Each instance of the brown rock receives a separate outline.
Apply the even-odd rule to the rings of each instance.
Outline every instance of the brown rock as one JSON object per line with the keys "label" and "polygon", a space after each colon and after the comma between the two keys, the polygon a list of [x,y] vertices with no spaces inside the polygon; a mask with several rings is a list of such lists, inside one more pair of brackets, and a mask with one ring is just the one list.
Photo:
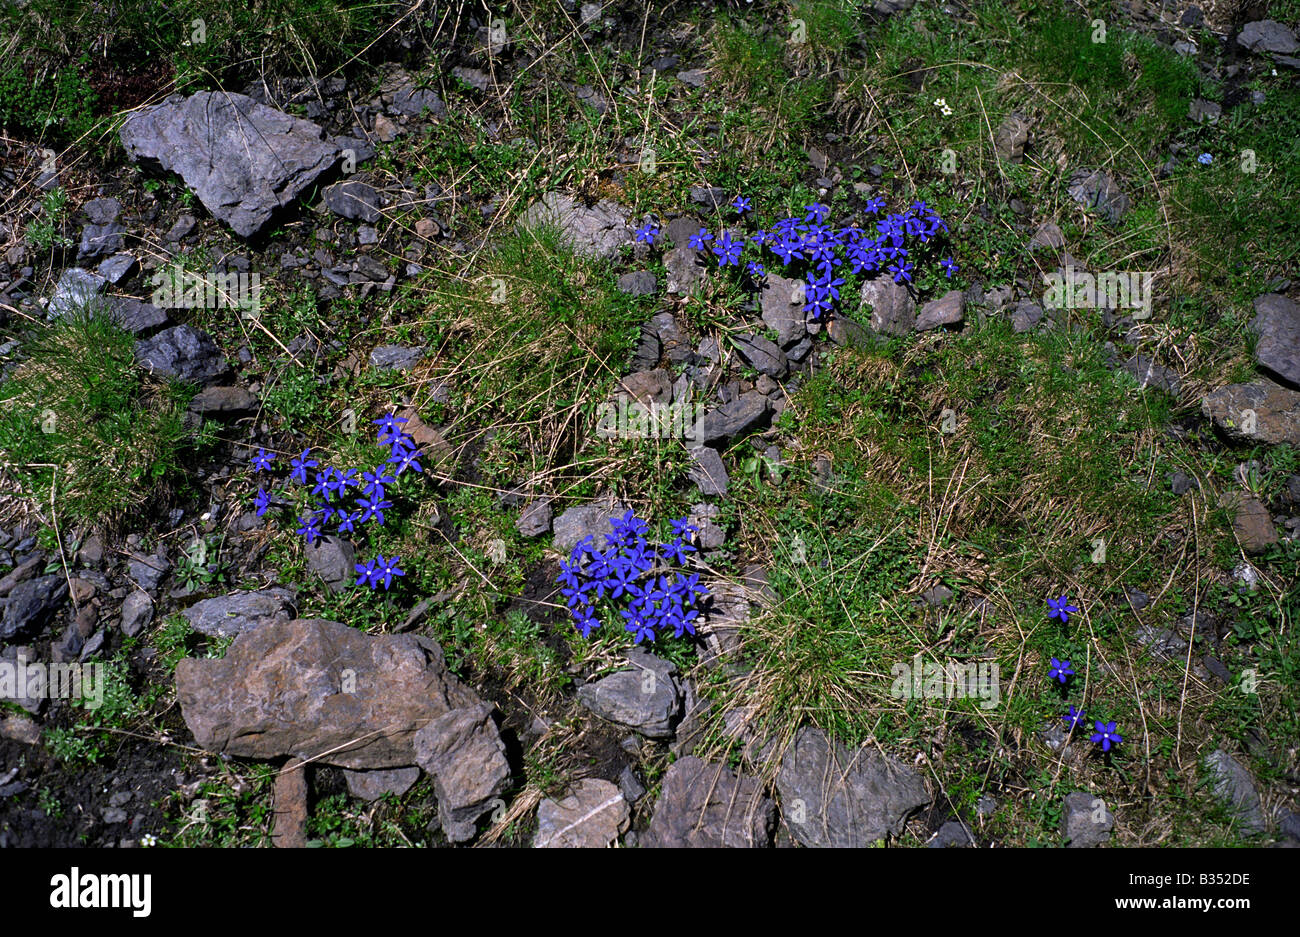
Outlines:
{"label": "brown rock", "polygon": [[1220,505],[1234,512],[1232,527],[1240,545],[1247,554],[1256,555],[1262,553],[1270,546],[1278,542],[1279,538],[1268,510],[1261,502],[1256,499],[1237,492],[1226,492],[1220,499]]}
{"label": "brown rock", "polygon": [[282,848],[303,848],[307,846],[306,827],[307,819],[308,783],[306,772],[309,768],[305,763],[297,759],[291,759],[277,775],[273,788],[274,824],[272,838],[274,846]]}
{"label": "brown rock", "polygon": [[538,806],[538,829],[534,842],[534,848],[607,848],[627,829],[629,822],[629,810],[626,800],[617,785],[601,779],[589,778],[580,781],[561,800],[545,799]]}
{"label": "brown rock", "polygon": [[1202,413],[1208,417],[1229,437],[1239,442],[1300,445],[1300,392],[1293,391],[1269,381],[1260,380],[1253,383],[1228,385],[1212,392],[1202,399]]}
{"label": "brown rock", "polygon": [[417,763],[433,776],[443,831],[452,842],[464,842],[474,837],[476,820],[493,807],[493,800],[506,789],[510,775],[504,744],[491,715],[491,706],[482,702],[469,707],[456,709],[429,722],[414,735],[414,747]]}
{"label": "brown rock", "polygon": [[350,769],[406,767],[417,763],[413,739],[424,726],[456,709],[478,705],[479,697],[446,670],[441,649],[434,641],[409,635],[368,635],[340,623],[316,619],[276,622],[236,636],[223,659],[184,659],[176,668],[177,694],[185,721],[201,748],[241,757],[267,760],[289,755]]}

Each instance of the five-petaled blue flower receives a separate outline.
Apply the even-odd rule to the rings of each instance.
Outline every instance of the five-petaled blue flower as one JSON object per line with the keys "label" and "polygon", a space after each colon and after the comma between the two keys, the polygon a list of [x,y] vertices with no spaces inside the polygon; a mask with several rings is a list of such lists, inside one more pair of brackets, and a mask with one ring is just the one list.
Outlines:
{"label": "five-petaled blue flower", "polygon": [[706,228],[701,228],[697,234],[691,235],[688,240],[688,244],[692,249],[699,250],[704,250],[705,242],[713,240],[713,236],[708,232]]}
{"label": "five-petaled blue flower", "polygon": [[306,457],[310,454],[310,449],[305,449],[302,454],[291,461],[291,470],[290,477],[294,480],[302,484],[307,484],[307,469],[315,467],[319,464],[316,460],[310,460]]}
{"label": "five-petaled blue flower", "polygon": [[1078,710],[1070,704],[1068,713],[1062,716],[1062,720],[1066,722],[1069,729],[1073,729],[1080,723],[1086,721],[1085,714],[1083,710]]}
{"label": "five-petaled blue flower", "polygon": [[656,237],[659,231],[659,226],[652,221],[647,221],[636,233],[636,238],[638,242],[642,242],[653,245]]}
{"label": "five-petaled blue flower", "polygon": [[959,269],[958,265],[949,257],[941,259],[940,264],[945,271],[947,278],[951,278]]}
{"label": "five-petaled blue flower", "polygon": [[751,199],[741,196],[737,196],[730,205],[740,214],[751,211]]}
{"label": "five-petaled blue flower", "polygon": [[1116,730],[1116,725],[1114,721],[1104,723],[1100,720],[1095,720],[1094,725],[1095,732],[1089,738],[1094,743],[1100,743],[1104,753],[1109,751],[1112,745],[1122,742],[1123,738]]}
{"label": "five-petaled blue flower", "polygon": [[719,258],[719,266],[737,265],[739,261],[744,242],[732,238],[729,232],[724,232],[711,251]]}
{"label": "five-petaled blue flower", "polygon": [[264,489],[259,487],[255,498],[254,505],[256,509],[256,516],[260,517],[264,515],[269,506],[270,502],[269,497]]}
{"label": "five-petaled blue flower", "polygon": [[1062,661],[1058,660],[1056,657],[1052,657],[1049,672],[1049,679],[1057,679],[1061,684],[1065,684],[1070,676],[1075,675],[1075,671],[1072,669],[1070,660]]}
{"label": "five-petaled blue flower", "polygon": [[254,470],[258,472],[271,470],[270,469],[275,457],[263,448],[259,448],[258,452],[253,458],[252,463]]}
{"label": "five-petaled blue flower", "polygon": [[1049,617],[1060,619],[1062,623],[1068,623],[1069,615],[1078,612],[1078,608],[1069,604],[1069,599],[1068,595],[1062,595],[1058,600],[1046,600],[1050,610]]}

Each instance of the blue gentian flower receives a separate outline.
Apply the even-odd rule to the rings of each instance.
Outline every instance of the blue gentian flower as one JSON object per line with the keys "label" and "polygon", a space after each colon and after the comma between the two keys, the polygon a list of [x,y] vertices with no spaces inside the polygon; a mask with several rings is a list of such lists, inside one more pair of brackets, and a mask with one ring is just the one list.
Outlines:
{"label": "blue gentian flower", "polygon": [[713,240],[713,236],[708,232],[706,228],[701,228],[699,232],[688,239],[688,244],[692,249],[701,250],[705,248],[705,242]]}
{"label": "blue gentian flower", "polygon": [[1070,660],[1062,661],[1058,660],[1056,657],[1052,657],[1049,672],[1049,679],[1057,679],[1061,684],[1065,684],[1070,676],[1075,675],[1075,671],[1072,669]]}
{"label": "blue gentian flower", "polygon": [[1062,720],[1066,722],[1069,729],[1073,729],[1080,723],[1086,721],[1085,714],[1083,710],[1078,710],[1070,704],[1068,713],[1062,716]]}
{"label": "blue gentian flower", "polygon": [[1121,743],[1124,739],[1116,730],[1116,724],[1113,720],[1107,724],[1098,719],[1094,724],[1095,731],[1089,738],[1094,743],[1100,743],[1103,751],[1108,752],[1113,744]]}
{"label": "blue gentian flower", "polygon": [[1077,613],[1079,609],[1069,604],[1069,599],[1068,595],[1062,595],[1058,600],[1047,600],[1047,604],[1051,610],[1048,617],[1055,618],[1059,618],[1062,623],[1068,623],[1069,615],[1073,613]]}
{"label": "blue gentian flower", "polygon": [[254,504],[256,511],[256,516],[260,517],[264,515],[269,506],[270,502],[268,494],[263,488],[259,487],[255,497]]}
{"label": "blue gentian flower", "polygon": [[306,457],[310,454],[310,449],[305,449],[300,456],[291,461],[291,470],[290,477],[294,480],[302,484],[307,484],[307,469],[315,467],[319,464],[316,460],[310,460]]}
{"label": "blue gentian flower", "polygon": [[741,196],[737,196],[730,205],[740,214],[751,211],[751,199]]}
{"label": "blue gentian flower", "polygon": [[660,228],[652,221],[647,221],[636,233],[636,238],[638,242],[642,242],[653,245]]}
{"label": "blue gentian flower", "polygon": [[950,279],[959,269],[955,262],[949,257],[945,257],[940,262],[941,267],[945,270],[946,277]]}
{"label": "blue gentian flower", "polygon": [[252,462],[253,467],[256,472],[269,471],[273,462],[275,457],[263,448],[259,448],[258,453],[253,457]]}
{"label": "blue gentian flower", "polygon": [[1210,165],[1213,160],[1213,155],[1207,152],[1199,155],[1197,161],[1203,165]]}

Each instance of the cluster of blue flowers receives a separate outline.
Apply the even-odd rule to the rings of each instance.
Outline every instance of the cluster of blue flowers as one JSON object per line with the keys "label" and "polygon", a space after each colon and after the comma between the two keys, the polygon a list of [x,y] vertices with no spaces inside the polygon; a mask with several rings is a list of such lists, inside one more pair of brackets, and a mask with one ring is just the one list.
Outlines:
{"label": "cluster of blue flowers", "polygon": [[[412,437],[400,428],[406,419],[390,413],[372,422],[379,427],[376,441],[389,447],[389,458],[367,472],[354,469],[339,470],[328,466],[309,475],[319,464],[308,448],[291,460],[289,478],[301,485],[312,485],[313,510],[298,518],[299,526],[295,532],[314,545],[324,534],[328,524],[339,534],[355,534],[358,525],[373,521],[382,526],[385,522],[385,510],[394,506],[386,497],[387,489],[406,471],[423,472],[419,460],[422,456]],[[381,554],[367,564],[354,564],[358,577],[356,584],[378,589],[380,583],[388,590],[394,577],[406,575],[399,567],[400,556],[386,558]],[[260,447],[251,462],[256,473],[270,472],[276,457]],[[257,517],[263,516],[273,502],[265,487],[259,487],[254,502]]]}
{"label": "cluster of blue flowers", "polygon": [[672,629],[678,639],[685,633],[695,634],[698,600],[710,593],[699,584],[699,574],[686,575],[678,569],[695,549],[686,539],[698,530],[685,518],[670,521],[676,539],[653,546],[646,539],[647,524],[629,510],[619,519],[610,521],[614,533],[605,534],[605,550],[596,547],[590,535],[574,546],[568,563],[562,562],[559,582],[577,629],[585,638],[602,623],[595,615],[598,601],[627,606],[619,611],[627,631],[634,635],[634,643],[656,640],[656,631]]}
{"label": "cluster of blue flowers", "polygon": [[[768,271],[762,260],[773,257],[784,267],[803,267],[805,306],[816,319],[833,308],[847,276],[889,274],[898,283],[912,283],[917,261],[926,248],[919,247],[950,233],[946,223],[923,201],[916,201],[903,213],[886,213],[875,222],[874,233],[855,224],[838,227],[828,223],[830,208],[822,203],[807,204],[803,218],[791,216],[751,235],[722,231],[716,238],[706,227],[690,237],[688,245],[696,251],[711,250],[719,267],[740,266],[747,242],[758,250],[758,259],[750,259],[744,268],[754,281],[761,281]],[[652,219],[636,231],[637,240],[653,245],[660,229]],[[863,210],[873,216],[882,216],[887,202],[877,196],[869,201]],[[737,197],[731,204],[741,219],[752,210],[750,198]],[[939,261],[948,279],[960,269],[950,256]]]}
{"label": "cluster of blue flowers", "polygon": [[[1113,745],[1122,742],[1124,738],[1116,731],[1116,723],[1094,720],[1094,733],[1090,737],[1090,741],[1101,746],[1103,752],[1108,752]],[[1049,617],[1057,618],[1063,623],[1067,623],[1070,614],[1079,612],[1078,608],[1070,604],[1068,595],[1063,595],[1055,600],[1048,599]],[[1061,660],[1051,657],[1048,678],[1056,680],[1063,686],[1076,674],[1069,660]],[[1060,718],[1067,724],[1067,731],[1072,731],[1081,723],[1086,723],[1085,712],[1070,705],[1067,713]]]}

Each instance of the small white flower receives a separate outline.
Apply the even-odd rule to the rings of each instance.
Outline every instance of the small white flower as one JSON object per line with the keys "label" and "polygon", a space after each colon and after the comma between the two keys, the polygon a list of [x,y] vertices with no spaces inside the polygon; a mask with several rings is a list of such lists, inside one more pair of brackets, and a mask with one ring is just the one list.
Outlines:
{"label": "small white flower", "polygon": [[140,846],[147,848],[156,845],[157,841],[156,837],[151,834],[145,834],[140,841]]}

